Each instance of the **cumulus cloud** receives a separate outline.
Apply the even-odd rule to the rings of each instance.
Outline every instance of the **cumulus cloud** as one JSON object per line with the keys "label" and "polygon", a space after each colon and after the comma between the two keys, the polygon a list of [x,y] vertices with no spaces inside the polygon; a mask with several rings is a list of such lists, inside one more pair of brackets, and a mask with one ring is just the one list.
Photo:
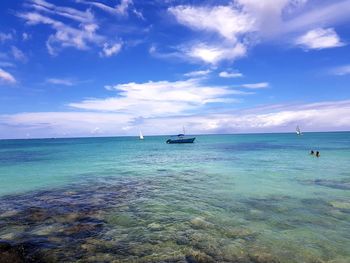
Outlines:
{"label": "cumulus cloud", "polygon": [[[317,49],[335,47],[343,45],[333,28],[312,30],[315,26],[320,24],[329,26],[337,23],[340,21],[349,19],[348,13],[350,12],[350,0],[338,1],[330,3],[321,3],[315,8],[305,0],[267,0],[263,1],[253,0],[236,0],[226,5],[219,4],[209,5],[180,5],[171,7],[167,10],[176,20],[180,24],[202,34],[193,36],[203,45],[211,48],[198,48],[198,44],[188,43],[186,49],[181,48],[183,44],[179,49],[184,55],[191,58],[195,57],[200,61],[213,64],[216,64],[224,60],[233,61],[246,54],[248,49],[264,41],[276,40],[277,38],[283,42],[288,42],[297,34],[301,35],[297,40],[293,40],[292,44],[298,46],[310,49]],[[239,46],[239,52],[227,52]],[[224,57],[219,54],[225,53]],[[188,52],[188,50],[193,50],[193,52]]]}
{"label": "cumulus cloud", "polygon": [[227,6],[219,6],[207,7],[201,6],[197,7],[193,6],[185,6],[182,5],[178,6],[169,8],[169,12],[174,15],[178,22],[195,30],[202,30],[217,33],[226,39],[236,42],[237,40],[237,35],[249,32],[254,30],[254,18],[249,16],[247,13],[241,12],[237,9],[233,8],[231,5]]}
{"label": "cumulus cloud", "polygon": [[183,54],[185,54],[187,58],[191,59],[191,60],[204,62],[210,64],[215,65],[221,61],[228,60],[232,61],[244,56],[246,53],[246,48],[244,44],[238,43],[235,45],[209,45],[201,43],[181,48]]}
{"label": "cumulus cloud", "polygon": [[118,96],[110,97],[103,99],[87,99],[80,102],[70,103],[69,106],[79,109],[112,112],[122,112],[131,114],[138,117],[166,116],[174,114],[187,114],[202,107],[211,103],[230,103],[238,101],[234,96],[239,95],[243,95],[250,94],[241,91],[235,90],[227,86],[215,86],[205,85],[201,79],[186,79],[188,80],[171,82],[167,81],[159,81],[155,82],[151,81],[144,83],[134,83],[120,84],[113,86],[108,86],[105,88],[118,92]]}
{"label": "cumulus cloud", "polygon": [[250,89],[261,89],[269,87],[269,83],[266,82],[262,82],[260,83],[244,84],[240,86],[242,87]]}
{"label": "cumulus cloud", "polygon": [[29,40],[31,37],[31,35],[25,32],[23,33],[22,34],[22,40],[25,41]]}
{"label": "cumulus cloud", "polygon": [[104,43],[103,48],[104,49],[100,52],[100,56],[105,57],[110,57],[114,55],[119,53],[122,48],[122,43],[118,42],[118,43],[109,44],[111,43]]}
{"label": "cumulus cloud", "polygon": [[333,28],[324,29],[320,28],[318,28],[309,31],[303,35],[297,38],[295,43],[305,48],[306,49],[321,49],[339,47],[344,46],[344,43],[342,42],[337,34]]}
{"label": "cumulus cloud", "polygon": [[0,68],[0,83],[5,83],[12,84],[16,83],[16,80],[13,75],[6,71]]}

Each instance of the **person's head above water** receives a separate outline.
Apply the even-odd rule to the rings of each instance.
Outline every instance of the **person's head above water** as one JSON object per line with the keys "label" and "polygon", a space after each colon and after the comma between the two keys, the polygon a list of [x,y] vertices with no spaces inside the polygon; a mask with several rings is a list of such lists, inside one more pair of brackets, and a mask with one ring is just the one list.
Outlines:
{"label": "person's head above water", "polygon": [[310,153],[312,156],[314,153],[314,151],[312,149]]}
{"label": "person's head above water", "polygon": [[319,151],[317,151],[316,154],[317,157],[321,156],[320,155]]}

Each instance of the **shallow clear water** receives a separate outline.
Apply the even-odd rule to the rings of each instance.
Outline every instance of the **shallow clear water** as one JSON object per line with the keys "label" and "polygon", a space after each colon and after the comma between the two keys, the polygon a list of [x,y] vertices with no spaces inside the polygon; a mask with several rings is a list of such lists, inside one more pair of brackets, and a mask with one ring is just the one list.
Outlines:
{"label": "shallow clear water", "polygon": [[[139,141],[136,137],[24,140],[0,140],[0,241],[10,242],[12,246],[23,246],[26,252],[22,257],[39,257],[57,261],[80,261],[191,262],[350,262],[350,133],[339,133],[305,133],[302,137],[291,134],[225,135],[197,136],[195,144],[177,145],[165,144],[166,137],[146,137],[144,141]],[[320,158],[309,155],[311,149],[320,151]]]}

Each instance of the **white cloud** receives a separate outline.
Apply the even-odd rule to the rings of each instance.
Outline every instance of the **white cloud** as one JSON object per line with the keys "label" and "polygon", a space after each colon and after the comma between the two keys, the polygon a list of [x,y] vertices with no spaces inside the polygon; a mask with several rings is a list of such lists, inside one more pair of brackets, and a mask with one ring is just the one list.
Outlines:
{"label": "white cloud", "polygon": [[25,41],[29,40],[31,37],[31,35],[25,32],[23,33],[22,34],[22,40]]}
{"label": "white cloud", "polygon": [[181,6],[172,7],[167,10],[173,15],[174,15],[178,22],[194,30],[215,33],[223,39],[216,42],[207,43],[207,41],[198,42],[194,44],[188,44],[180,48],[180,51],[188,58],[215,65],[221,61],[226,60],[232,61],[246,54],[247,46],[240,37],[245,34],[254,30],[254,19],[247,14],[236,9],[232,5],[226,6],[200,7],[186,6]]}
{"label": "white cloud", "polygon": [[[77,112],[34,112],[32,113],[21,113],[9,115],[0,115],[0,127],[5,124],[7,129],[0,129],[0,137],[14,138],[19,137],[25,138],[28,133],[33,137],[55,137],[88,136],[95,135],[103,133],[105,135],[114,135],[118,134],[122,135],[126,135],[126,128],[133,119],[129,116],[124,114],[110,113]],[[13,132],[17,133],[16,136]]]}
{"label": "white cloud", "polygon": [[117,12],[123,15],[125,15],[129,6],[133,4],[133,1],[131,0],[121,0],[121,3],[118,5],[116,7]]}
{"label": "white cloud", "polygon": [[207,75],[211,73],[211,70],[197,70],[199,71],[195,71],[189,72],[184,74],[184,76],[189,77],[198,77]]}
{"label": "white cloud", "polygon": [[10,33],[6,33],[8,34],[1,32],[0,33],[0,43],[8,41],[13,39],[13,35]]}
{"label": "white cloud", "polygon": [[[33,0],[33,3],[29,6],[35,10],[33,11],[16,14],[21,18],[25,20],[27,24],[32,25],[42,24],[50,26],[56,33],[50,35],[46,43],[48,50],[51,55],[56,55],[62,48],[71,47],[81,50],[89,49],[90,45],[101,45],[104,37],[98,34],[97,31],[99,27],[94,18],[93,14],[88,10],[84,12],[68,7],[59,7],[42,0]],[[70,19],[72,22],[68,24],[62,22],[49,16],[50,15],[58,15]]]}
{"label": "white cloud", "polygon": [[243,74],[239,72],[231,72],[223,71],[219,73],[219,76],[223,78],[236,78],[243,77]]}
{"label": "white cloud", "polygon": [[112,112],[118,112],[129,113],[136,117],[166,116],[174,114],[187,114],[192,111],[198,110],[208,104],[213,103],[230,103],[238,101],[232,96],[250,94],[241,91],[235,90],[227,86],[210,86],[203,84],[201,79],[187,79],[189,80],[171,82],[167,81],[159,81],[155,82],[151,81],[144,83],[134,83],[120,84],[113,86],[105,86],[109,90],[114,90],[118,92],[118,96],[101,99],[88,99],[75,103],[70,103],[69,106],[79,109]]}
{"label": "white cloud", "polygon": [[[133,5],[133,1],[131,0],[121,0],[119,5],[117,5],[114,7],[109,6],[100,2],[93,1],[77,0],[76,1],[76,2],[90,5],[98,8],[108,13],[115,15],[127,15],[127,10],[128,12],[129,7]],[[138,16],[142,16],[143,15],[139,12],[135,10],[133,10],[136,15]]]}
{"label": "white cloud", "polygon": [[48,78],[46,81],[46,83],[48,83],[56,85],[60,85],[71,86],[75,85],[75,82],[73,80],[65,78]]}
{"label": "white cloud", "polygon": [[104,43],[102,52],[100,52],[100,56],[105,57],[110,57],[114,55],[119,53],[122,48],[122,43],[118,42],[118,43],[111,44],[107,43]]}
{"label": "white cloud", "polygon": [[178,22],[195,30],[201,30],[215,32],[217,33],[226,39],[236,42],[237,36],[239,34],[246,33],[254,30],[254,19],[247,14],[236,9],[230,5],[228,6],[198,7],[190,6],[178,6],[169,8],[169,12],[175,16]]}
{"label": "white cloud", "polygon": [[269,87],[269,83],[265,82],[260,82],[262,83],[245,84],[241,85],[241,87],[242,87],[250,89],[260,89]]}
{"label": "white cloud", "polygon": [[[283,43],[292,41],[295,44],[294,36],[298,34],[306,34],[297,40],[297,46],[302,46],[305,48],[316,48],[318,49],[343,45],[336,33],[330,29],[319,30],[314,32],[310,30],[317,25],[329,26],[349,19],[350,7],[350,0],[337,1],[330,4],[325,2],[314,6],[307,0],[233,0],[231,4],[223,5],[181,5],[168,8],[168,12],[173,15],[178,23],[201,33],[194,36],[197,42],[201,42],[203,46],[211,47],[204,49],[198,49],[198,44],[187,44],[187,49],[179,48],[184,55],[191,58],[196,57],[200,61],[213,64],[216,64],[224,60],[233,61],[242,56],[221,56],[217,50],[229,50],[230,47],[241,47],[245,54],[248,48],[252,47],[264,41],[271,41]],[[187,52],[191,49],[198,52]]]}
{"label": "white cloud", "polygon": [[349,75],[350,73],[350,65],[343,65],[345,66],[341,66],[333,68],[330,72],[331,74],[341,76],[345,75]]}
{"label": "white cloud", "polygon": [[31,8],[39,12],[63,17],[85,24],[93,24],[95,21],[94,15],[89,11],[91,10],[81,11],[70,7],[58,6],[50,3],[44,0],[31,0]]}
{"label": "white cloud", "polygon": [[12,84],[16,83],[16,80],[13,75],[6,71],[0,68],[0,82]]}
{"label": "white cloud", "polygon": [[321,49],[338,47],[346,45],[340,40],[340,38],[339,37],[333,28],[324,29],[320,28],[318,28],[309,31],[303,35],[297,38],[295,43],[307,49]]}
{"label": "white cloud", "polygon": [[15,64],[14,64],[10,62],[4,61],[0,61],[0,67],[7,68],[11,67],[15,67]]}
{"label": "white cloud", "polygon": [[11,48],[12,56],[13,56],[15,60],[20,61],[24,63],[27,62],[28,58],[27,57],[21,50],[14,46],[11,46]]}
{"label": "white cloud", "polygon": [[5,125],[6,129],[0,129],[0,138],[25,138],[28,132],[34,137],[89,136],[97,131],[99,135],[137,135],[140,128],[144,135],[155,134],[176,134],[184,124],[190,134],[250,132],[294,132],[297,124],[304,131],[333,131],[350,129],[350,100],[344,101],[330,101],[314,103],[287,105],[268,105],[243,111],[233,111],[226,113],[191,115],[180,115],[164,117],[146,118],[138,118],[132,115],[121,113],[69,112],[48,112],[22,113],[7,115],[0,115],[0,127]]}
{"label": "white cloud", "polygon": [[336,25],[345,21],[349,21],[350,5],[350,0],[342,0],[338,1],[324,1],[324,3],[321,2],[313,6],[313,2],[309,0],[311,8],[304,10],[295,10],[297,11],[295,16],[291,16],[289,20],[284,21],[283,27],[286,32],[298,32],[312,29],[320,26],[327,27],[332,25]]}
{"label": "white cloud", "polygon": [[243,57],[246,53],[246,48],[243,44],[239,43],[235,45],[224,45],[220,44],[216,45],[208,45],[201,43],[190,46],[182,48],[182,52],[189,58],[193,60],[199,61],[214,65],[224,60],[228,60],[232,61],[238,58]]}

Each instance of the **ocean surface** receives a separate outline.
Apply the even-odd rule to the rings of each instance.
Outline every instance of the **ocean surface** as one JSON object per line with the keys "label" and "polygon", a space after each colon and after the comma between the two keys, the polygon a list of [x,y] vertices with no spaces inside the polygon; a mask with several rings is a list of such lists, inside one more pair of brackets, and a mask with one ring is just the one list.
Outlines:
{"label": "ocean surface", "polygon": [[[165,136],[146,137],[142,142],[135,137],[11,140],[0,140],[0,261],[7,259],[19,259],[29,262],[260,262],[324,262],[341,263],[350,262],[350,132],[332,133],[304,133],[301,137],[293,134],[209,135],[198,136],[194,144],[167,145]],[[320,151],[321,157],[310,156],[310,150]]]}

